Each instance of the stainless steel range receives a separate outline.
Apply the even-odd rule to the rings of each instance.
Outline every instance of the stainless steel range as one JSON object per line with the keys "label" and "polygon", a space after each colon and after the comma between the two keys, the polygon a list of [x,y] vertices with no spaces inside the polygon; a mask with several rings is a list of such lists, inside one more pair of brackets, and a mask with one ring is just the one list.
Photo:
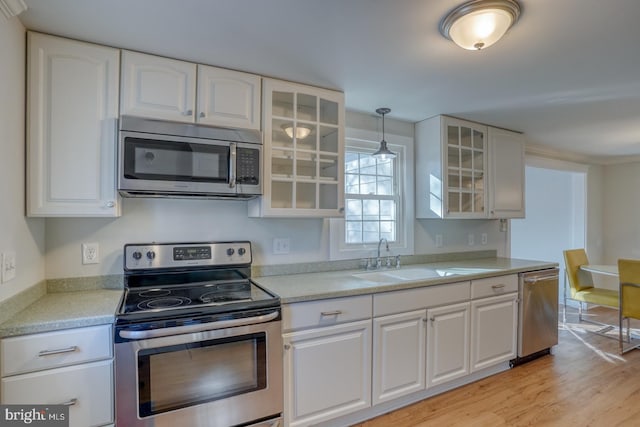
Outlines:
{"label": "stainless steel range", "polygon": [[124,247],[125,292],[116,317],[115,340],[116,372],[116,417],[118,426],[172,426],[179,425],[216,427],[245,425],[276,426],[280,424],[283,405],[282,388],[282,346],[279,298],[256,285],[250,278],[252,255],[250,242],[236,242],[129,244]]}

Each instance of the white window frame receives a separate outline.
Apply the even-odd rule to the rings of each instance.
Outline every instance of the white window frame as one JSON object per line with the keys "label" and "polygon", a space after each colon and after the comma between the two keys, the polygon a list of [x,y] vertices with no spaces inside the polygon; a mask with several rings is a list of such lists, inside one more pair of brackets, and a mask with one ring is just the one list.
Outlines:
{"label": "white window frame", "polygon": [[[397,190],[400,194],[397,219],[398,223],[396,241],[389,243],[390,255],[412,255],[414,251],[414,174],[413,138],[390,134],[385,134],[385,138],[391,151],[397,153],[395,174]],[[375,257],[378,243],[355,244],[345,244],[345,218],[331,218],[329,222],[330,232],[330,260],[338,260]],[[345,131],[345,152],[350,147],[373,152],[378,148],[381,136],[379,132],[348,128]],[[381,256],[387,256],[386,250],[381,249]]]}

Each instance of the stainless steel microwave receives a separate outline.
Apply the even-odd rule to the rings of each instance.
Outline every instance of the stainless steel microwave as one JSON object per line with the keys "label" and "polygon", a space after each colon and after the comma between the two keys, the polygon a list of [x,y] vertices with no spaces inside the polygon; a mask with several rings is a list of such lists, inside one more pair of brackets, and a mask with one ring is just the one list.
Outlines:
{"label": "stainless steel microwave", "polygon": [[229,198],[252,198],[262,194],[261,169],[262,145],[261,132],[253,130],[222,128],[194,124],[163,121],[123,115],[120,120],[118,155],[118,190],[123,197]]}

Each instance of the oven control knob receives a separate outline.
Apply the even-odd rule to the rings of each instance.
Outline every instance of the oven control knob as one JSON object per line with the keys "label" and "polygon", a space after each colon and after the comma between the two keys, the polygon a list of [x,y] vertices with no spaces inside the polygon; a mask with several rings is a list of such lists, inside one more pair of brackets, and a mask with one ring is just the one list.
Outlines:
{"label": "oven control knob", "polygon": [[228,248],[226,252],[228,256],[232,256],[235,252],[236,251],[232,248]]}
{"label": "oven control knob", "polygon": [[245,248],[239,248],[238,250],[238,254],[241,256],[243,256],[246,252]]}
{"label": "oven control knob", "polygon": [[136,252],[133,252],[132,257],[136,260],[140,260],[142,256],[142,253],[138,251],[134,251]]}
{"label": "oven control knob", "polygon": [[154,251],[148,251],[146,254],[146,255],[149,260],[153,260],[154,259],[156,255]]}

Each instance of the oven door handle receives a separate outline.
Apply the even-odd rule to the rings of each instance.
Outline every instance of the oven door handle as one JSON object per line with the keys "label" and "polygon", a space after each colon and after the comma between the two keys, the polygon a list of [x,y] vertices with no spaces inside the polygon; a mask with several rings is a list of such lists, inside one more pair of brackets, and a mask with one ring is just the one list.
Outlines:
{"label": "oven door handle", "polygon": [[226,320],[190,325],[166,328],[139,331],[125,330],[119,330],[120,337],[133,340],[140,339],[144,339],[200,332],[218,329],[235,327],[268,322],[275,319],[280,315],[278,310],[268,314],[245,318]]}

